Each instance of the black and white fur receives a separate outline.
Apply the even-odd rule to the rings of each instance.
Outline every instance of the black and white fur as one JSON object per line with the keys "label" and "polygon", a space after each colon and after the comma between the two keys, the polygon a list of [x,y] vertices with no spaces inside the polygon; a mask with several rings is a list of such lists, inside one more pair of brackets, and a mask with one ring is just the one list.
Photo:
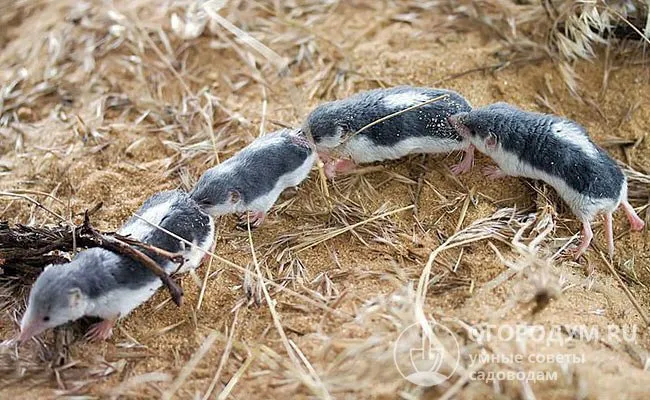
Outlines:
{"label": "black and white fur", "polygon": [[627,200],[627,181],[621,169],[609,155],[592,141],[583,127],[576,122],[557,116],[524,111],[505,103],[498,103],[450,117],[451,123],[461,135],[468,138],[477,149],[489,156],[496,162],[499,168],[487,168],[486,175],[495,178],[510,175],[542,180],[554,188],[583,224],[583,240],[576,253],[576,258],[585,252],[593,236],[590,223],[597,214],[604,213],[607,238],[610,255],[614,252],[612,220],[612,213],[622,204],[633,230],[640,230],[645,226]]}
{"label": "black and white fur", "polygon": [[[296,131],[284,129],[259,137],[226,161],[206,171],[189,194],[205,211],[214,216],[236,213],[252,212],[251,225],[257,228],[263,221],[266,214],[286,188],[297,186],[308,177],[317,156],[308,141]],[[246,215],[241,221],[246,223]]]}
{"label": "black and white fur", "polygon": [[[110,337],[112,328],[118,318],[122,318],[150,298],[162,284],[160,279],[149,270],[130,259],[101,248],[91,248],[78,253],[70,263],[48,266],[36,280],[29,296],[28,307],[22,319],[19,341],[23,342],[45,330],[85,316],[99,317],[103,320],[92,327],[88,334],[90,339],[105,339]],[[212,218],[203,212],[186,193],[179,191],[166,191],[152,195],[135,214],[170,231],[195,245],[191,247],[134,216],[117,232],[170,252],[183,254],[185,261],[179,273],[198,267],[204,255],[197,247],[209,250],[213,246],[214,226]],[[176,272],[177,265],[150,252],[144,251],[169,273]]]}
{"label": "black and white fur", "polygon": [[[311,136],[325,165],[325,170],[328,176],[333,177],[338,172],[344,172],[353,169],[357,163],[368,163],[377,161],[397,159],[412,153],[445,153],[457,150],[467,151],[463,161],[451,169],[456,174],[470,170],[473,162],[473,148],[468,141],[459,136],[449,124],[447,119],[450,115],[471,110],[469,102],[456,92],[449,90],[418,87],[399,86],[388,89],[379,89],[362,92],[345,99],[324,103],[312,111],[302,129],[307,136]],[[445,94],[447,97],[392,117],[355,134],[358,130],[371,123],[389,115],[435,98]]]}

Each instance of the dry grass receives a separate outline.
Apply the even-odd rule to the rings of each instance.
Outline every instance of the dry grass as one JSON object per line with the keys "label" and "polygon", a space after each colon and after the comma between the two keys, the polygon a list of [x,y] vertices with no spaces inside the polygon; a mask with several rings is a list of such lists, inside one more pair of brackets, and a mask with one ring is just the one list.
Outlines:
{"label": "dry grass", "polygon": [[632,0],[604,1],[565,1],[515,2],[506,0],[486,1],[472,1],[450,4],[453,10],[466,16],[471,20],[481,23],[500,36],[504,43],[504,49],[500,53],[506,57],[505,62],[511,63],[513,57],[533,62],[540,56],[546,56],[553,60],[569,90],[576,96],[585,96],[585,92],[580,90],[580,77],[574,67],[577,61],[591,61],[603,56],[608,64],[603,77],[603,90],[606,86],[610,71],[615,67],[610,63],[614,58],[625,63],[638,63],[647,64],[647,49],[649,43],[650,14],[647,2]]}
{"label": "dry grass", "polygon": [[[472,325],[489,324],[643,324],[650,294],[647,236],[633,235],[617,223],[617,257],[611,261],[598,258],[599,232],[584,267],[564,258],[565,250],[576,241],[579,229],[553,191],[543,185],[512,180],[485,184],[478,164],[471,176],[452,177],[447,170],[452,157],[418,157],[364,167],[334,182],[325,181],[322,168],[295,192],[284,194],[260,231],[236,232],[232,218],[218,220],[217,247],[199,275],[183,280],[187,300],[181,310],[171,306],[163,293],[124,320],[110,343],[94,345],[79,340],[84,322],[63,327],[22,348],[0,346],[0,397],[75,395],[111,397],[218,398],[287,397],[308,398],[596,398],[600,393],[643,398],[643,353],[649,344],[645,332],[632,363],[630,350],[611,343],[577,343],[571,351],[589,355],[587,366],[552,364],[519,366],[472,363],[472,355],[569,351],[563,348],[477,340],[470,334]],[[624,10],[618,2],[553,2],[465,1],[461,2],[292,0],[288,1],[187,1],[155,3],[148,0],[101,2],[31,0],[0,4],[0,48],[0,218],[39,226],[79,222],[82,210],[104,204],[93,218],[104,231],[117,228],[152,192],[175,187],[190,188],[203,170],[226,159],[260,134],[285,126],[297,126],[314,104],[365,89],[399,84],[444,85],[466,94],[475,105],[500,100],[568,115],[588,124],[597,140],[625,164],[632,202],[650,223],[650,149],[644,132],[650,96],[633,85],[646,85],[645,42],[616,33],[626,20],[636,26],[645,9]],[[405,327],[435,319],[454,331],[461,345],[461,364],[450,381],[430,391],[406,383],[393,364],[394,343]],[[2,339],[14,334],[28,289],[1,275],[0,302]],[[471,380],[471,372],[514,369],[560,371],[558,382],[535,383],[514,381],[490,383]],[[558,81],[566,82],[586,103],[575,102]],[[421,339],[408,336],[400,355]]]}

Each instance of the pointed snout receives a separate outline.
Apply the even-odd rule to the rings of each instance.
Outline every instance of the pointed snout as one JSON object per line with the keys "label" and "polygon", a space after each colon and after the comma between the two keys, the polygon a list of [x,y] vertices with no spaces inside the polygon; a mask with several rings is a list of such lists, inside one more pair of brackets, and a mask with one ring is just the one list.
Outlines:
{"label": "pointed snout", "polygon": [[33,337],[39,334],[48,328],[44,324],[37,322],[31,321],[21,326],[21,331],[17,339],[20,345],[21,344],[29,340]]}

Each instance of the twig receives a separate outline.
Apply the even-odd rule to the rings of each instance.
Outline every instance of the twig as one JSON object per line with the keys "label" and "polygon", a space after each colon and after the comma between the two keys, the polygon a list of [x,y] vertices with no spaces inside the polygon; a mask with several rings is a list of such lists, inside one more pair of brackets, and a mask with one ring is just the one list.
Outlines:
{"label": "twig", "polygon": [[163,249],[157,247],[126,236],[115,234],[114,237],[118,240],[127,244],[135,246],[140,247],[155,254],[159,256],[167,259],[175,263],[178,263],[180,268],[182,266],[185,260],[183,255],[178,253],[173,253]]}
{"label": "twig", "polygon": [[28,201],[47,212],[63,222],[67,222],[67,219],[46,207],[37,201],[32,198],[28,196],[16,193],[6,192],[0,192],[0,196],[19,198]]}
{"label": "twig", "polygon": [[46,192],[34,190],[18,189],[12,189],[6,193],[21,194],[29,194],[42,195],[46,197],[55,201],[61,205],[64,206],[66,205],[63,201],[53,195],[50,194]]}
{"label": "twig", "polygon": [[148,256],[142,252],[132,247],[128,244],[117,239],[100,233],[92,227],[87,212],[81,230],[83,234],[87,235],[89,239],[95,242],[98,246],[122,255],[126,256],[141,264],[161,279],[163,283],[168,289],[174,302],[179,306],[182,304],[183,292],[182,288],[153,260]]}

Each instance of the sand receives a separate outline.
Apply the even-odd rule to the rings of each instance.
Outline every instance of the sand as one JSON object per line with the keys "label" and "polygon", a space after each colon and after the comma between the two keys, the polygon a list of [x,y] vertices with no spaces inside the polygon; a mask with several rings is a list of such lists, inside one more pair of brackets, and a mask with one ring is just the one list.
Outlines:
{"label": "sand", "polygon": [[[484,287],[507,268],[485,240],[442,253],[441,260],[431,271],[441,279],[430,287],[424,312],[452,327],[464,349],[465,362],[480,348],[462,333],[464,324],[530,324],[549,328],[580,323],[606,332],[608,326],[636,327],[635,341],[573,340],[570,344],[494,341],[483,347],[494,354],[570,354],[585,358],[580,363],[489,363],[480,371],[556,371],[558,379],[546,381],[471,382],[457,389],[450,384],[463,381],[462,373],[444,385],[425,390],[405,382],[394,369],[391,352],[401,328],[412,320],[412,301],[394,299],[416,285],[431,250],[460,228],[509,206],[535,213],[537,195],[531,182],[512,178],[491,182],[479,172],[490,161],[480,155],[471,174],[454,179],[447,170],[461,155],[415,157],[371,166],[366,172],[328,184],[334,208],[351,207],[347,211],[331,212],[315,171],[307,182],[285,194],[252,239],[264,275],[286,287],[350,316],[329,314],[295,296],[269,287],[285,334],[310,362],[299,369],[292,363],[262,295],[246,296],[244,274],[216,261],[183,278],[185,303],[178,309],[163,290],[120,322],[114,336],[105,343],[85,343],[79,323],[62,364],[71,366],[0,384],[1,398],[32,398],[66,392],[102,397],[117,393],[135,398],[157,397],[171,387],[212,332],[214,342],[173,395],[178,398],[200,398],[206,393],[222,359],[235,318],[235,333],[212,395],[228,390],[233,398],[327,398],[323,386],[332,398],[437,398],[449,390],[459,398],[515,398],[564,399],[647,398],[650,379],[645,367],[649,340],[645,323],[594,248],[577,264],[564,256],[535,273],[515,277],[491,290]],[[114,9],[129,16],[126,32],[134,20],[150,31],[161,25],[170,45],[151,34],[163,58],[147,44],[144,52],[132,44],[127,32],[121,37],[106,33],[117,24],[102,6],[92,5],[78,24],[70,21],[72,2],[44,2],[25,9],[9,23],[1,41],[0,74],[6,82],[23,65],[29,72],[25,89],[38,82],[48,64],[57,69],[55,93],[38,97],[15,110],[21,119],[1,128],[1,190],[20,189],[48,193],[63,202],[33,194],[47,206],[78,222],[82,211],[103,202],[93,221],[100,229],[116,229],[152,194],[162,189],[187,188],[207,168],[228,157],[260,133],[286,125],[297,126],[308,111],[321,102],[371,88],[401,84],[425,86],[467,70],[499,63],[499,39],[470,24],[448,25],[448,17],[435,10],[419,10],[412,23],[385,18],[391,6],[359,1],[339,3],[332,12],[304,7],[305,14],[277,16],[245,3],[225,14],[281,56],[296,60],[287,77],[280,75],[269,62],[245,44],[232,47],[231,36],[220,29],[183,42],[170,31],[169,16],[145,0],[114,3]],[[550,60],[544,60],[495,71],[478,71],[438,84],[461,93],[476,106],[504,100],[529,110],[551,111],[538,100],[543,96],[554,110],[585,125],[596,142],[605,146],[614,139],[640,141],[628,160],[620,146],[607,146],[614,157],[642,172],[650,172],[650,143],[645,139],[650,115],[649,70],[641,65],[612,69],[603,61],[577,64],[584,100],[573,98]],[[622,211],[615,215],[616,253],[613,264],[645,311],[650,303],[650,249],[647,232],[630,233]],[[248,234],[234,229],[234,216],[218,220],[217,255],[254,271]],[[279,254],[319,227],[342,227],[382,213],[415,204],[417,208],[386,217],[300,252]],[[53,223],[50,215],[22,201],[0,197],[0,218],[15,223]],[[569,238],[581,228],[550,190],[549,196],[558,213],[554,238]],[[562,286],[561,293],[539,312],[532,315],[531,297],[554,284]],[[34,342],[20,349],[21,363],[47,364]],[[7,339],[16,333],[11,307],[1,315],[0,338]],[[49,33],[64,47],[56,61],[40,43]],[[91,36],[98,47],[89,66],[82,45]],[[596,248],[606,247],[600,219],[594,226]],[[280,20],[311,21],[308,31]],[[514,258],[510,246],[491,240],[508,258]],[[247,17],[248,6],[270,22]],[[389,304],[391,299],[407,308],[401,315]],[[44,334],[43,342],[54,344],[54,333]],[[207,278],[200,309],[200,282]],[[206,93],[218,100],[208,108]],[[40,53],[41,64],[26,64]],[[605,71],[608,75],[607,89],[602,91]],[[190,101],[185,85],[197,97]]]}

